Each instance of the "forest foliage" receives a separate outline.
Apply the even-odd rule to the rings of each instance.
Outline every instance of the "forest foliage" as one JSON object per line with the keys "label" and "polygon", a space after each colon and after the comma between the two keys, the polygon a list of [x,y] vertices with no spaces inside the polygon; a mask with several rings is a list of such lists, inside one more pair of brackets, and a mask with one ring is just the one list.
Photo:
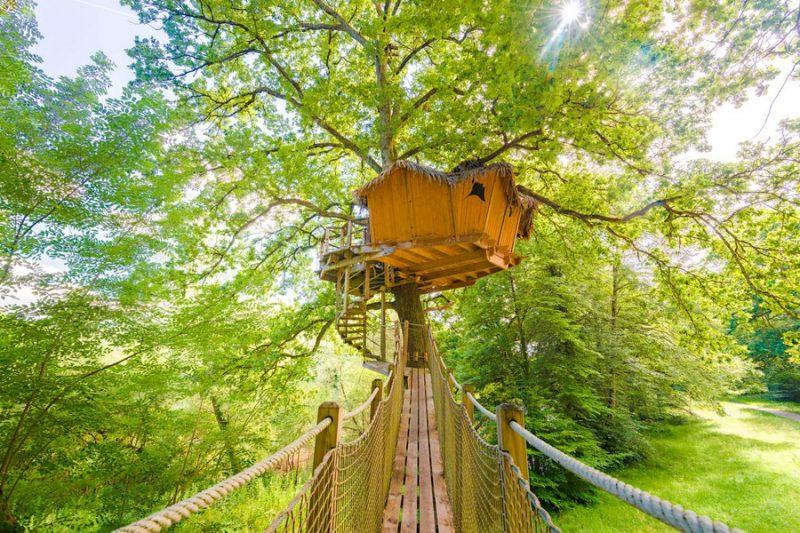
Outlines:
{"label": "forest foliage", "polygon": [[[718,163],[699,157],[714,108],[764,90],[785,65],[799,62],[798,6],[780,1],[591,2],[575,25],[562,25],[557,1],[330,1],[126,0],[143,22],[159,26],[163,39],[138,39],[130,53],[137,78],[117,97],[108,96],[110,61],[98,52],[73,78],[45,75],[31,49],[40,36],[28,0],[0,15],[0,505],[5,529],[107,530],[187,496],[274,450],[307,428],[320,397],[359,390],[330,367],[343,356],[330,327],[335,313],[332,289],[313,274],[324,225],[353,217],[351,191],[396,159],[411,159],[443,169],[507,160],[538,203],[533,239],[520,245],[523,265],[446,296],[455,305],[431,315],[449,361],[489,405],[512,400],[526,405],[528,426],[555,445],[605,470],[648,455],[643,429],[732,390],[758,388],[764,370],[771,386],[796,395],[800,389],[800,335],[798,327],[800,121],[789,119],[769,141],[745,143],[736,162]],[[584,485],[535,457],[534,488],[549,506],[590,498]],[[798,82],[791,67],[786,81]]]}

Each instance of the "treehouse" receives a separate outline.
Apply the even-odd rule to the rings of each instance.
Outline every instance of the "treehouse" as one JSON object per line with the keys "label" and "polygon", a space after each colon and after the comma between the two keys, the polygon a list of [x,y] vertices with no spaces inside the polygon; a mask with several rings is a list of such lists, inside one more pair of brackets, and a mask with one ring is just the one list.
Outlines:
{"label": "treehouse", "polygon": [[471,285],[480,278],[516,266],[521,259],[513,252],[517,238],[527,238],[531,231],[535,200],[515,185],[512,165],[503,163],[451,173],[445,173],[405,161],[398,161],[354,193],[356,201],[369,215],[364,219],[351,222],[332,232],[326,231],[321,250],[321,278],[337,283],[337,329],[345,342],[371,356],[367,331],[367,301],[379,292],[382,296],[382,317],[385,322],[385,293],[400,285],[415,284],[420,293],[436,292]]}
{"label": "treehouse", "polygon": [[514,183],[513,168],[508,164],[499,164],[448,174],[400,160],[357,191],[356,198],[361,205],[367,208],[369,215],[365,244],[374,249],[381,249],[387,252],[378,259],[384,264],[391,265],[400,280],[417,282],[422,292],[440,291],[473,284],[477,279],[518,264],[520,259],[514,252],[516,237],[528,237],[532,223],[533,199],[519,191]]}

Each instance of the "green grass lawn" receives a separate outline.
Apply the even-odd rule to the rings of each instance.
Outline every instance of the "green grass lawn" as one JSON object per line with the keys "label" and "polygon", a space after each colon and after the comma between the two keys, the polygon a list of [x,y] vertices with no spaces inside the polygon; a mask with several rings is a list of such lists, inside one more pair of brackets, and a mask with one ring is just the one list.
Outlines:
{"label": "green grass lawn", "polygon": [[[616,477],[670,501],[751,533],[800,532],[800,423],[747,408],[741,404],[724,402],[725,416],[701,410],[697,419],[681,425],[671,425],[650,436],[654,451],[651,460],[639,465],[613,472]],[[554,517],[565,532],[657,532],[674,530],[607,494],[602,494],[598,504],[575,508]],[[774,404],[764,404],[772,407],[783,408]]]}

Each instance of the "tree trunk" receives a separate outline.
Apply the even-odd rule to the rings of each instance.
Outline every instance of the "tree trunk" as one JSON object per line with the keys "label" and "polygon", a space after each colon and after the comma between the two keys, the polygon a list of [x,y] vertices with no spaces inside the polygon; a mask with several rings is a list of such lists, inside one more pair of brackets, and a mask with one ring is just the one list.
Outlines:
{"label": "tree trunk", "polygon": [[523,320],[523,313],[517,295],[513,274],[508,271],[508,276],[510,287],[514,311],[514,322],[517,328],[519,339],[519,343],[522,366],[526,379],[530,374],[530,355],[528,349],[528,342]]}
{"label": "tree trunk", "polygon": [[227,454],[232,474],[240,471],[240,466],[236,456],[235,449],[231,441],[228,427],[229,423],[222,410],[216,397],[212,395],[211,399],[213,410],[218,427],[222,433],[226,456]]}
{"label": "tree trunk", "polygon": [[5,532],[22,531],[22,529],[19,525],[18,522],[11,512],[10,505],[0,489],[0,517],[2,517],[2,522],[0,522],[0,532]]}
{"label": "tree trunk", "polygon": [[420,293],[416,284],[411,283],[394,287],[392,290],[395,298],[394,307],[398,315],[401,325],[407,321],[409,322],[409,331],[408,348],[409,366],[422,366],[416,359],[415,354],[419,354],[420,359],[427,350],[425,339],[424,330],[426,322],[424,309],[422,305]]}
{"label": "tree trunk", "polygon": [[[616,334],[619,309],[620,273],[620,265],[618,259],[612,266],[612,291],[610,315],[610,320],[612,339],[612,347],[616,350]],[[609,375],[609,386],[607,402],[607,407],[612,410],[616,408],[617,400],[617,362],[615,359],[611,365]]]}

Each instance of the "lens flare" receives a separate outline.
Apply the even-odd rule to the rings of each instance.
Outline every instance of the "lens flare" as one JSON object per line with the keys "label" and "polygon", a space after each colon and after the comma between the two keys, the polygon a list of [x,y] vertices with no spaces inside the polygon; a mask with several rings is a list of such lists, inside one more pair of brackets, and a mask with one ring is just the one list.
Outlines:
{"label": "lens flare", "polygon": [[576,0],[572,0],[563,4],[561,10],[561,16],[563,23],[570,24],[577,21],[581,17],[582,11],[582,7],[580,2]]}

